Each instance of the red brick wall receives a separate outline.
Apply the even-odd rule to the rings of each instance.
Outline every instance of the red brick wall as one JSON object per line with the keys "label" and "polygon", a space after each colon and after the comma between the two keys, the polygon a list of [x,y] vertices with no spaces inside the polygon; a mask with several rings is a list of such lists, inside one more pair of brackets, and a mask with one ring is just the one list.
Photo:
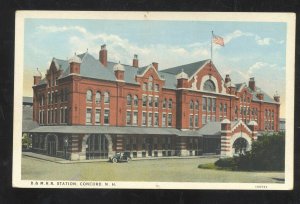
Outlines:
{"label": "red brick wall", "polygon": [[[100,124],[104,124],[104,109],[107,108],[110,110],[110,118],[109,125],[114,126],[126,126],[126,110],[138,110],[138,126],[142,126],[142,111],[152,111],[154,118],[154,113],[158,111],[159,117],[159,127],[162,127],[162,113],[172,113],[172,126],[181,129],[189,129],[189,114],[198,114],[199,118],[199,123],[198,127],[201,128],[202,124],[202,96],[216,97],[216,112],[212,114],[216,116],[216,121],[219,121],[220,115],[227,118],[231,121],[235,119],[235,106],[238,106],[238,118],[241,119],[240,109],[240,105],[258,109],[258,118],[259,130],[264,130],[264,114],[265,108],[274,112],[274,120],[275,130],[278,130],[279,109],[279,105],[251,101],[252,97],[250,93],[245,89],[243,90],[235,96],[220,95],[215,93],[202,93],[197,91],[183,90],[171,90],[163,88],[165,81],[158,76],[154,68],[150,68],[143,76],[137,76],[136,79],[140,85],[127,84],[124,82],[114,82],[102,80],[97,80],[80,77],[75,75],[67,77],[58,81],[56,86],[34,86],[33,120],[38,121],[40,109],[44,108],[44,118],[47,119],[47,109],[64,107],[68,107],[70,119],[68,124],[75,125],[86,125],[86,107],[92,107],[92,124],[95,124],[95,108],[101,108],[101,119]],[[218,82],[219,91],[223,90],[222,83],[222,78],[214,67],[208,64],[197,74],[198,82],[197,86],[199,87],[203,76],[209,74],[216,78]],[[68,102],[61,102],[59,99],[57,103],[47,104],[47,93],[57,90],[60,95],[60,90],[66,88],[69,90],[69,98]],[[142,94],[155,96],[159,96],[159,107],[149,107],[142,107]],[[144,82],[148,83],[149,76],[153,76],[153,85],[159,84],[159,92],[154,91],[154,85],[152,91],[144,90],[142,88]],[[126,99],[128,94],[138,96],[138,107],[131,106],[127,106],[127,101]],[[172,98],[173,104],[172,109],[162,108],[162,103],[165,98],[168,100]],[[53,63],[47,73],[47,78],[51,79],[51,73],[59,74]],[[93,95],[93,99],[91,103],[86,102],[86,94],[87,90],[92,90]],[[199,110],[193,109],[191,111],[189,105],[191,100],[199,102]],[[40,94],[44,94],[45,98],[43,107],[39,106],[37,98]],[[95,98],[95,92],[101,91],[101,103],[96,105]],[[104,98],[103,93],[107,91],[110,95],[110,104],[104,104]],[[220,103],[227,104],[227,113],[220,112]],[[250,99],[250,103],[239,100],[244,95]],[[59,125],[59,113],[56,117]],[[194,80],[189,81],[189,88]],[[251,120],[250,116],[243,117],[249,120]]]}

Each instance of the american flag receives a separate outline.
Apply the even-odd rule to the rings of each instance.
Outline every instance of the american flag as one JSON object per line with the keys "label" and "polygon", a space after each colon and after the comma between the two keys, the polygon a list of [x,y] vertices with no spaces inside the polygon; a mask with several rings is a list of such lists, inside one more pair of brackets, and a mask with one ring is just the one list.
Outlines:
{"label": "american flag", "polygon": [[213,43],[223,46],[224,46],[224,41],[222,37],[218,36],[213,34]]}

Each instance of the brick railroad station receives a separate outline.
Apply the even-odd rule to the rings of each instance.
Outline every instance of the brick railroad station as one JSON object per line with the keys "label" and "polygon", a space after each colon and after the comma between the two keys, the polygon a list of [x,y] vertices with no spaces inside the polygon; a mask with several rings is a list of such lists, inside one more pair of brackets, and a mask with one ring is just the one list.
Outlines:
{"label": "brick railroad station", "polygon": [[159,68],[159,64],[154,62],[147,66],[139,67],[138,55],[134,55],[131,65],[108,61],[106,45],[102,45],[98,59],[87,52],[82,54],[75,55],[68,60],[53,59],[44,79],[41,75],[34,76],[33,95],[33,120],[38,122],[39,126],[31,130],[33,152],[73,160],[98,159],[104,159],[118,152],[129,152],[132,158],[146,157],[195,156],[209,154],[216,154],[224,157],[233,155],[250,149],[252,141],[256,140],[259,133],[266,131],[279,131],[280,98],[276,93],[272,98],[260,88],[256,86],[254,77],[249,79],[248,83],[237,84],[232,82],[229,75],[222,77],[210,59],[165,69],[165,67]]}

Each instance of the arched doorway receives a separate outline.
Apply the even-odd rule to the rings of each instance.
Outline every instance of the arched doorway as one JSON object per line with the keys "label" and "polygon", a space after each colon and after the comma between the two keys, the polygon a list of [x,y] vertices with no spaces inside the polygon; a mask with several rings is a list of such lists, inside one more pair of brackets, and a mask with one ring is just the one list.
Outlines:
{"label": "arched doorway", "polygon": [[51,156],[56,156],[57,146],[57,136],[55,135],[49,135],[48,134],[46,143],[47,145],[47,154]]}
{"label": "arched doorway", "polygon": [[108,157],[108,141],[105,135],[99,134],[93,134],[89,136],[86,142],[86,159],[90,160],[91,159],[107,159]]}
{"label": "arched doorway", "polygon": [[248,152],[249,148],[249,144],[248,141],[244,138],[242,137],[240,137],[236,139],[233,144],[234,152],[234,154],[238,154],[237,155],[241,154],[245,154],[247,150]]}

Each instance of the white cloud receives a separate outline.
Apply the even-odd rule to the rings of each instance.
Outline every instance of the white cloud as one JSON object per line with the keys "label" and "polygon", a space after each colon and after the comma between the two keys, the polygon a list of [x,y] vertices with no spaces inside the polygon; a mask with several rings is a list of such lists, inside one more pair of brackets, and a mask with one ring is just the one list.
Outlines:
{"label": "white cloud", "polygon": [[72,30],[74,30],[78,31],[82,33],[87,33],[87,30],[84,28],[80,26],[44,26],[42,25],[37,27],[38,30],[41,31],[52,33],[57,32],[64,32]]}
{"label": "white cloud", "polygon": [[231,41],[237,38],[244,37],[242,36],[249,37],[253,37],[255,41],[258,45],[264,46],[266,45],[270,45],[271,43],[282,44],[284,43],[284,40],[277,40],[273,38],[267,37],[262,37],[253,33],[248,32],[244,32],[240,30],[235,30],[235,31],[224,36],[224,43],[227,44]]}

